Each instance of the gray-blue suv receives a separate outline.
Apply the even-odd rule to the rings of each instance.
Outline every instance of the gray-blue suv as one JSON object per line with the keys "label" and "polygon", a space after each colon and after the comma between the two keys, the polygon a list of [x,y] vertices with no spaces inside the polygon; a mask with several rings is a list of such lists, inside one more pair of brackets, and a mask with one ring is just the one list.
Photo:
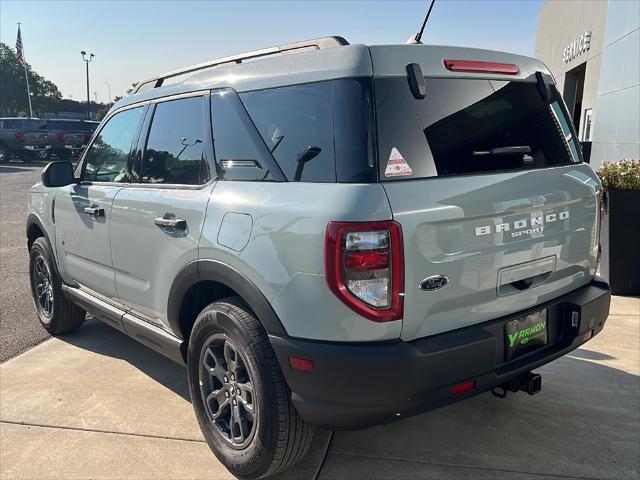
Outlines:
{"label": "gray-blue suv", "polygon": [[331,36],[233,56],[171,72],[140,83],[131,95],[119,101],[104,119],[75,169],[67,162],[51,163],[30,192],[27,228],[32,293],[40,322],[52,335],[70,332],[81,326],[87,312],[185,366],[195,414],[211,450],[236,477],[253,479],[273,475],[298,461],[308,449],[314,426],[336,429],[356,429],[398,420],[491,390],[500,397],[511,391],[539,392],[542,379],[531,371],[573,350],[601,331],[609,311],[609,286],[595,275],[599,263],[600,182],[583,159],[571,120],[548,69],[535,59],[493,51],[418,45],[364,46]]}

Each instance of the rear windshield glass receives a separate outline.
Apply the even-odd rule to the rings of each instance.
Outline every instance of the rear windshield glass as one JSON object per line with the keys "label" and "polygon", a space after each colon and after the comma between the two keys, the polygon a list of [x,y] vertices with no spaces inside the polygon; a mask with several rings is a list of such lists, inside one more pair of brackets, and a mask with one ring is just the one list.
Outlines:
{"label": "rear windshield glass", "polygon": [[535,83],[495,81],[475,79],[427,79],[427,97],[418,101],[410,92],[407,80],[403,79],[378,79],[374,81],[379,147],[380,179],[392,180],[539,168],[569,164],[581,161],[576,142],[564,106],[554,86],[550,100],[542,101]]}
{"label": "rear windshield glass", "polygon": [[83,122],[66,121],[48,120],[47,123],[47,128],[51,130],[80,131],[85,131],[84,127]]}
{"label": "rear windshield glass", "polygon": [[354,182],[373,181],[377,178],[372,159],[370,127],[371,123],[370,84],[368,80],[345,79],[242,93],[240,97],[266,146],[288,181],[325,182]]}

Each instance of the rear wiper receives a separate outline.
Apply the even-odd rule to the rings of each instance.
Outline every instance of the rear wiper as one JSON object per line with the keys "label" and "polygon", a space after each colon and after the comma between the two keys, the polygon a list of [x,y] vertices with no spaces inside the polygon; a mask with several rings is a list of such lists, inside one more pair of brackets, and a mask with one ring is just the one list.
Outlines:
{"label": "rear wiper", "polygon": [[528,146],[508,146],[504,147],[500,147],[492,148],[488,150],[483,150],[473,151],[473,156],[494,155],[506,155],[523,154],[527,154],[531,153],[531,148]]}

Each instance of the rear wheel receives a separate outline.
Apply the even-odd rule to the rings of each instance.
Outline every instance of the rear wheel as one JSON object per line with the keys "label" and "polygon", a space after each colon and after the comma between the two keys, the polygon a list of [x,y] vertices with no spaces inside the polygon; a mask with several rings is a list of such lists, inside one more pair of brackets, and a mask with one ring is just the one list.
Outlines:
{"label": "rear wheel", "polygon": [[9,161],[9,153],[7,149],[7,148],[2,145],[0,145],[0,163],[4,163]]}
{"label": "rear wheel", "polygon": [[35,307],[41,324],[50,334],[54,335],[72,332],[81,326],[85,318],[86,312],[69,301],[65,296],[62,290],[62,283],[57,272],[51,248],[46,238],[40,237],[34,241],[30,251],[30,257],[29,270],[32,295]]}
{"label": "rear wheel", "polygon": [[313,434],[312,426],[303,421],[291,403],[289,390],[262,325],[237,296],[208,305],[198,316],[190,338],[187,358],[190,393],[197,420],[209,446],[218,459],[237,477],[251,479],[269,476],[286,469],[299,461],[308,450]]}

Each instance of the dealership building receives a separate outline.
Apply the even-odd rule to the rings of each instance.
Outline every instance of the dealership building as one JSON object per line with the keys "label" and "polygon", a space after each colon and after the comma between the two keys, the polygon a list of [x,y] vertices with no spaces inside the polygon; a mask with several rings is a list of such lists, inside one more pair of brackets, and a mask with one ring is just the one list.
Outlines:
{"label": "dealership building", "polygon": [[572,116],[586,158],[595,168],[605,161],[615,161],[625,158],[640,159],[640,0],[602,0],[566,1],[546,0],[541,9],[538,25],[535,56],[543,61],[552,72]]}

